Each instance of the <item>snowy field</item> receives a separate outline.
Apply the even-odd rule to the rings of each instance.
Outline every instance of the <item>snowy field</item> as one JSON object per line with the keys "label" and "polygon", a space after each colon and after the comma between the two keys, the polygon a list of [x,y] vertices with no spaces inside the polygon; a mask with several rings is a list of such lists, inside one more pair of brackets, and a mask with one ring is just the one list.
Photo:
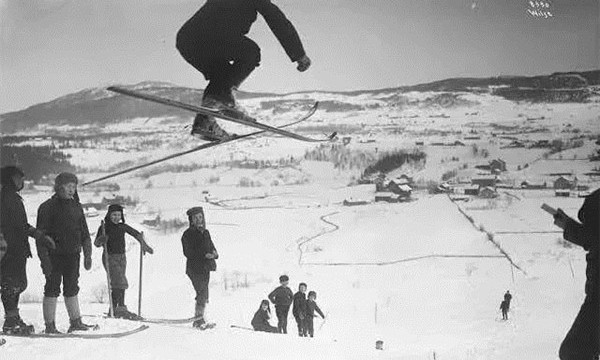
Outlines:
{"label": "snowy field", "polygon": [[[496,240],[520,269],[515,268],[485,236],[465,218],[445,195],[417,194],[418,201],[404,204],[373,204],[357,207],[342,207],[333,194],[339,193],[341,179],[322,177],[322,186],[298,185],[278,189],[279,195],[236,201],[226,207],[203,203],[197,188],[136,190],[141,201],[164,207],[184,219],[184,210],[193,204],[205,206],[208,225],[221,257],[212,278],[208,318],[219,325],[215,330],[199,332],[186,325],[152,325],[147,331],[121,339],[85,340],[61,339],[57,340],[8,338],[9,342],[0,349],[1,358],[12,359],[238,359],[479,359],[553,359],[582,301],[585,275],[584,251],[559,245],[560,233],[526,233],[533,231],[555,231],[549,216],[538,208],[544,201],[563,208],[573,216],[582,202],[576,198],[556,200],[550,195],[502,203],[493,209],[470,202],[459,205],[489,232],[497,233]],[[144,217],[126,208],[126,221],[145,233],[156,254],[144,258],[142,314],[147,317],[183,318],[193,315],[194,291],[186,275],[180,240],[183,229],[168,234],[139,225]],[[288,335],[264,334],[233,328],[229,325],[247,326],[260,302],[277,284],[278,275],[289,274],[293,291],[301,280],[318,293],[317,301],[327,316],[327,321],[315,320],[316,336],[312,339],[296,337],[294,320],[290,315]],[[82,312],[91,315],[106,312],[107,304],[100,304],[106,277],[100,263],[100,251],[95,248],[93,270],[83,271],[80,279]],[[30,282],[21,306],[22,317],[42,330],[41,297],[43,282],[36,257],[28,263]],[[131,310],[137,310],[139,246],[129,238],[127,304]],[[128,321],[88,317],[87,322],[101,324],[100,333],[131,329],[137,325]],[[498,306],[506,289],[514,295],[509,321],[501,321]],[[50,192],[24,196],[30,216]],[[57,327],[65,331],[69,324],[63,305],[59,304]],[[95,232],[101,216],[88,219],[91,231]],[[375,340],[384,340],[384,351],[375,350]],[[524,233],[502,234],[508,231]]]}
{"label": "snowy field", "polygon": [[[200,205],[205,208],[207,224],[220,255],[217,272],[212,273],[207,318],[219,324],[215,330],[200,332],[187,325],[151,325],[147,331],[123,338],[95,340],[10,338],[0,349],[0,359],[149,359],[415,359],[460,360],[483,359],[557,359],[558,349],[582,302],[585,277],[585,251],[564,245],[551,217],[539,208],[544,203],[561,208],[574,217],[584,199],[555,197],[552,190],[530,191],[501,189],[498,199],[473,199],[455,204],[445,195],[429,195],[423,190],[413,192],[413,202],[396,204],[376,203],[353,207],[341,205],[346,198],[373,200],[374,185],[348,187],[364,169],[334,169],[332,163],[303,160],[304,154],[315,146],[269,135],[196,153],[111,180],[120,185],[119,195],[134,198],[139,205],[125,207],[126,222],[145,233],[156,254],[144,257],[142,316],[153,318],[187,318],[194,314],[194,291],[186,274],[180,239],[185,227],[163,232],[140,224],[157,216],[186,223],[185,209]],[[598,102],[583,104],[538,104],[516,103],[489,95],[460,94],[472,105],[452,107],[377,107],[395,94],[349,95],[305,93],[290,95],[283,100],[330,100],[375,107],[366,110],[342,112],[320,111],[302,126],[339,127],[356,131],[339,135],[352,137],[346,148],[357,153],[376,154],[396,149],[414,149],[416,145],[428,155],[425,166],[400,168],[389,175],[411,174],[420,184],[439,180],[447,171],[458,170],[458,177],[473,177],[481,172],[474,167],[499,157],[507,162],[507,172],[500,175],[505,184],[552,179],[548,173],[571,172],[592,190],[599,187],[598,179],[585,175],[598,164],[584,160],[597,149],[593,137],[598,135]],[[80,178],[85,182],[105,174],[108,168],[130,161],[129,167],[198,145],[181,127],[191,119],[131,120],[106,131],[135,131],[131,137],[115,139],[99,148],[66,148],[74,165],[90,170]],[[255,310],[277,284],[280,274],[289,274],[292,291],[303,281],[318,294],[317,302],[328,318],[315,320],[315,339],[297,338],[293,316],[288,319],[288,335],[257,333],[229,326],[248,326]],[[101,332],[112,332],[136,328],[135,322],[97,317],[107,310],[106,275],[100,261],[101,250],[94,249],[92,271],[81,270],[80,300],[86,323],[99,323]],[[505,149],[510,140],[498,138],[498,124],[516,129],[531,128],[539,132],[517,134],[521,140],[572,139],[574,127],[586,138],[583,146],[548,156],[548,149]],[[35,252],[28,264],[29,287],[21,299],[21,315],[39,330],[44,328],[41,306],[43,279]],[[139,245],[129,238],[127,306],[137,312],[139,283]],[[264,113],[260,98],[243,102],[248,111],[278,126],[302,114],[295,110],[283,116]],[[290,166],[246,170],[222,164],[234,160],[276,161],[293,159]],[[38,205],[52,195],[49,188],[38,187],[39,192],[22,192],[32,225]],[[143,147],[146,135],[133,130],[143,127],[168,133],[156,147]],[[498,305],[507,289],[513,294],[509,321],[502,321]],[[82,201],[93,202],[111,194],[79,188]],[[481,137],[462,146],[431,146],[433,142],[449,143],[474,133]],[[65,331],[69,324],[63,304],[58,304],[57,327]],[[426,99],[434,93],[403,93],[409,101]],[[95,233],[104,211],[88,220],[90,231]],[[169,166],[202,164],[187,172],[174,172]],[[375,350],[375,340],[384,341],[384,351]],[[473,151],[485,148],[488,157]]]}

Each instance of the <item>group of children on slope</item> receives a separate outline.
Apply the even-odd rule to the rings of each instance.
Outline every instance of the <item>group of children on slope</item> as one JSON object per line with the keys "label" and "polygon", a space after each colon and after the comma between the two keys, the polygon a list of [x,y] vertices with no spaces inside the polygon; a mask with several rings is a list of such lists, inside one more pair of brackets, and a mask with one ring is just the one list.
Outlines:
{"label": "group of children on slope", "polygon": [[[300,283],[298,292],[295,295],[289,287],[289,278],[286,274],[279,277],[280,285],[268,295],[269,300],[262,300],[259,308],[254,315],[251,323],[254,330],[267,332],[287,334],[287,322],[290,306],[292,306],[292,313],[296,321],[298,329],[298,333],[300,337],[314,336],[314,322],[315,312],[325,320],[325,316],[316,303],[316,299],[317,295],[315,291],[309,291],[306,296],[307,287],[306,283]],[[274,305],[278,323],[277,327],[271,326],[269,322],[271,315],[269,299]]]}

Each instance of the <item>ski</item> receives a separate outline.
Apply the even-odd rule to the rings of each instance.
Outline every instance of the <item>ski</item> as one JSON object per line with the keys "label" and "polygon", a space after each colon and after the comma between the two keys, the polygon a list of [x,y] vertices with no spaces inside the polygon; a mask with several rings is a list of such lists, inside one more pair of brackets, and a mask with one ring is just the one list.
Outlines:
{"label": "ski", "polygon": [[[178,157],[191,153],[206,149],[234,141],[240,140],[267,132],[266,130],[260,130],[221,141],[215,142],[208,142],[188,150],[176,153],[147,163],[136,166],[110,174],[84,183],[81,185],[84,186],[95,183],[143,168]],[[295,121],[282,125],[277,128],[283,128],[297,124],[306,120],[314,114],[316,110],[315,106],[310,111],[301,118]]]}
{"label": "ski", "polygon": [[231,328],[244,329],[242,330],[256,331],[253,328],[247,327],[236,325],[230,325]]}
{"label": "ski", "polygon": [[143,325],[131,330],[122,332],[106,333],[64,333],[56,334],[36,333],[32,333],[27,335],[19,334],[1,334],[7,336],[11,336],[27,338],[61,338],[92,339],[115,338],[119,338],[141,332],[149,328],[149,325]]}
{"label": "ski", "polygon": [[[261,123],[252,118],[245,116],[245,118],[239,118],[232,114],[225,113],[227,112],[184,103],[175,100],[159,97],[154,95],[142,93],[115,86],[111,86],[106,89],[120,94],[175,107],[193,112],[216,117],[228,121],[274,133],[301,141],[312,142],[325,142],[330,141],[336,136],[336,132],[323,139],[317,139],[308,137],[276,127]],[[315,112],[318,105],[317,101],[309,112]],[[235,110],[231,110],[230,113],[235,113]]]}
{"label": "ski", "polygon": [[190,323],[194,321],[199,320],[203,317],[200,316],[187,318],[177,319],[151,318],[121,318],[111,317],[105,313],[101,315],[85,315],[83,316],[91,317],[100,316],[107,319],[127,320],[145,323],[160,324],[183,324]]}
{"label": "ski", "polygon": [[146,323],[161,324],[184,324],[193,322],[197,320],[199,320],[203,317],[190,317],[192,318],[178,319],[166,319],[154,318],[156,319],[148,318],[144,318],[140,320],[136,320],[138,321]]}

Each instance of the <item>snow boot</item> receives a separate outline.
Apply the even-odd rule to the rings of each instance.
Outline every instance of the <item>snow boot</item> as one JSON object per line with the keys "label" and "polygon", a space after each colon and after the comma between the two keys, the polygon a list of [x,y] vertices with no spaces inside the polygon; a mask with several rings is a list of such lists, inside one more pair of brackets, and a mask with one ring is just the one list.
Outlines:
{"label": "snow boot", "polygon": [[56,322],[52,322],[50,323],[46,323],[44,333],[49,334],[61,334],[61,332],[57,330],[55,323]]}
{"label": "snow boot", "polygon": [[68,334],[74,331],[86,331],[90,329],[95,329],[98,327],[95,325],[89,325],[82,322],[81,317],[78,318],[73,320],[70,320],[70,326],[68,330]]}
{"label": "snow boot", "polygon": [[237,103],[231,89],[224,99],[217,99],[212,97],[208,97],[203,99],[202,106],[218,111],[223,114],[231,116],[237,118],[249,121],[256,122],[256,119],[250,117],[246,111],[241,107]]}
{"label": "snow boot", "polygon": [[219,126],[214,117],[201,114],[197,114],[194,120],[191,132],[192,135],[199,135],[201,139],[213,142],[218,141],[222,141],[227,140],[235,136],[235,134],[229,134]]}
{"label": "snow boot", "polygon": [[144,318],[132,312],[128,311],[127,307],[124,305],[120,305],[115,308],[114,312],[114,316],[115,318],[119,318],[131,320],[141,320]]}
{"label": "snow boot", "polygon": [[193,327],[196,328],[202,328],[206,322],[205,322],[204,318],[205,304],[197,303],[196,302],[195,309],[195,317],[198,318],[199,316],[199,319],[194,321],[193,323]]}
{"label": "snow boot", "polygon": [[2,329],[5,334],[28,335],[34,332],[34,328],[33,325],[28,325],[19,317],[18,309],[16,310],[11,310],[7,311],[4,324]]}
{"label": "snow boot", "polygon": [[96,326],[84,324],[81,320],[80,309],[77,295],[72,297],[66,297],[64,298],[66,306],[70,321],[70,326],[68,330],[69,333],[73,331],[79,331],[77,330],[85,331]]}

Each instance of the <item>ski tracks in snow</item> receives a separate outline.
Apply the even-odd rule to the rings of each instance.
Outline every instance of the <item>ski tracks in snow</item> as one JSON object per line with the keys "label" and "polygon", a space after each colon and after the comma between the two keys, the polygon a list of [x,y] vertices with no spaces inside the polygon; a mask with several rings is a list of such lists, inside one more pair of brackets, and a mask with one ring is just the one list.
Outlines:
{"label": "ski tracks in snow", "polygon": [[305,252],[306,252],[306,248],[307,244],[323,235],[334,232],[339,230],[340,227],[336,224],[332,222],[327,220],[326,217],[332,216],[340,213],[336,210],[335,212],[329,213],[320,217],[320,220],[330,226],[330,228],[321,231],[317,234],[310,237],[302,237],[296,240],[295,244],[299,253],[298,261],[299,265],[303,265],[302,259]]}

